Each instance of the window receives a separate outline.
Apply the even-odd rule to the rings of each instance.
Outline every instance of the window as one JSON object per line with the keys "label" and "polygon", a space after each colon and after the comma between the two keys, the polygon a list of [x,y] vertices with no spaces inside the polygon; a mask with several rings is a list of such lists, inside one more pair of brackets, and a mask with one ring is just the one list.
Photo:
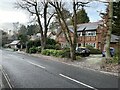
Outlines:
{"label": "window", "polygon": [[88,31],[87,33],[86,31],[86,36],[96,36],[96,31]]}

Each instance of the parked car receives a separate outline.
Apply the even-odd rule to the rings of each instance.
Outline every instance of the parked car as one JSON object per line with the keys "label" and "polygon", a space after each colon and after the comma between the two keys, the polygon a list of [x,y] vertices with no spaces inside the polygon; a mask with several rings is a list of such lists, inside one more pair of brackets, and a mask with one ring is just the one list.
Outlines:
{"label": "parked car", "polygon": [[85,56],[83,57],[88,56],[90,55],[90,50],[88,48],[82,47],[77,47],[76,50],[76,54],[78,55]]}
{"label": "parked car", "polygon": [[[112,47],[110,47],[110,53],[111,57],[113,57],[115,53],[115,49]],[[105,49],[102,53],[102,57],[105,57],[106,53]]]}

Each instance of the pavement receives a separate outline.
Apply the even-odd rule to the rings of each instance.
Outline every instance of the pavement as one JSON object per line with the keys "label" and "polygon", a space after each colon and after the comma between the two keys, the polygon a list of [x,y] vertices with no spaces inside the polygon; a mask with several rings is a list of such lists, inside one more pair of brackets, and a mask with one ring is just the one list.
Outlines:
{"label": "pavement", "polygon": [[44,56],[39,57],[33,56],[26,54],[16,53],[18,52],[5,51],[3,50],[2,58],[3,60],[2,62],[3,68],[9,78],[9,80],[13,88],[86,88],[91,89],[98,90],[101,88],[113,88],[114,90],[118,90],[118,77],[117,77],[113,75],[105,74],[91,70],[83,68],[76,67],[72,65],[61,62],[63,63],[53,60],[49,60],[49,58],[44,58]]}

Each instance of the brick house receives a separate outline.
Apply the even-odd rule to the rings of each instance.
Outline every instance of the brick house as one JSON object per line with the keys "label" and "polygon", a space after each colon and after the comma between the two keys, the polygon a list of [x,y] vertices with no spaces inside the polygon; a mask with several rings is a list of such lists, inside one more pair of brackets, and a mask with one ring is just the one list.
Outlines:
{"label": "brick house", "polygon": [[[77,31],[78,37],[77,42],[77,46],[83,46],[90,45],[97,49],[102,50],[103,50],[104,46],[105,36],[106,28],[105,30],[102,26],[101,28],[102,23],[103,25],[102,21],[98,21],[100,22],[93,22],[81,24],[77,25]],[[58,29],[58,31],[56,41],[58,41],[61,45],[61,47],[69,46],[67,43],[67,42],[64,35],[60,29]],[[118,43],[118,41],[112,39],[113,37],[113,35],[111,36],[112,42],[113,45],[111,46],[116,46],[116,43]],[[74,27],[70,26],[69,26],[71,37],[73,37],[73,32],[74,32],[72,28]],[[114,34],[114,39],[116,38]]]}

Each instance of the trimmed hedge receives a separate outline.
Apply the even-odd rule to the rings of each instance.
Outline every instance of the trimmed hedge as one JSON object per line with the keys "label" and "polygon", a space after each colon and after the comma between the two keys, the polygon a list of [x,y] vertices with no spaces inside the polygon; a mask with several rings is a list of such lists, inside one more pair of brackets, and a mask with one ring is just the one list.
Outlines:
{"label": "trimmed hedge", "polygon": [[69,55],[67,55],[68,52],[64,50],[58,50],[50,49],[46,49],[42,51],[41,54],[49,56],[62,57],[67,57],[68,59]]}

